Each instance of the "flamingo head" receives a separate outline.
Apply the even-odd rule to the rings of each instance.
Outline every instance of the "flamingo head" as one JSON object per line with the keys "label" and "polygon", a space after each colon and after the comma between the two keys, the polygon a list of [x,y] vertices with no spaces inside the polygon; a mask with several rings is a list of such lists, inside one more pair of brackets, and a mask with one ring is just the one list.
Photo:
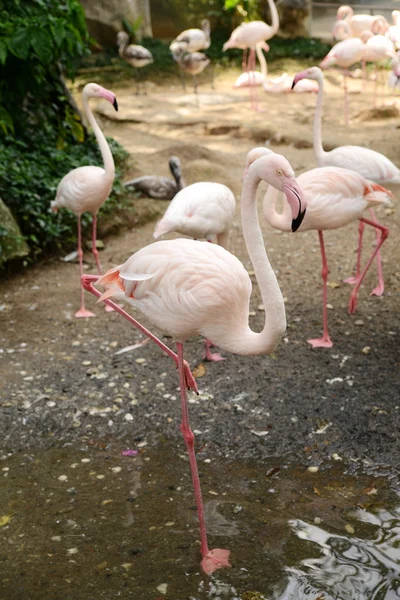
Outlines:
{"label": "flamingo head", "polygon": [[203,19],[201,22],[201,27],[206,34],[210,35],[211,30],[210,21],[207,19]]}
{"label": "flamingo head", "polygon": [[246,168],[245,166],[244,176],[246,176],[249,168],[256,160],[262,157],[270,154],[274,154],[273,151],[265,147],[256,147],[254,148],[248,152],[246,159]]}
{"label": "flamingo head", "polygon": [[179,181],[182,177],[181,163],[179,158],[176,156],[171,156],[169,159],[169,166],[170,170],[174,177],[176,181]]}
{"label": "flamingo head", "polygon": [[119,47],[127,43],[129,39],[129,37],[128,33],[124,31],[120,31],[117,35],[117,46]]}
{"label": "flamingo head", "polygon": [[303,79],[316,80],[319,84],[323,82],[323,74],[320,68],[315,66],[298,73],[294,77],[292,85],[292,89],[294,88],[297,82]]}
{"label": "flamingo head", "polygon": [[307,204],[306,199],[302,190],[295,177],[295,173],[286,158],[281,155],[271,152],[254,161],[249,168],[249,172],[254,172],[261,179],[276,189],[283,192],[291,209],[292,215],[292,222],[291,226],[293,232],[297,231],[301,224],[305,215]]}
{"label": "flamingo head", "polygon": [[354,13],[353,9],[349,6],[345,5],[338,7],[336,19],[339,20],[343,20],[350,19],[354,14]]}
{"label": "flamingo head", "polygon": [[85,100],[92,97],[103,98],[112,104],[115,110],[118,111],[118,105],[115,94],[111,91],[95,83],[89,83],[85,85],[82,94]]}

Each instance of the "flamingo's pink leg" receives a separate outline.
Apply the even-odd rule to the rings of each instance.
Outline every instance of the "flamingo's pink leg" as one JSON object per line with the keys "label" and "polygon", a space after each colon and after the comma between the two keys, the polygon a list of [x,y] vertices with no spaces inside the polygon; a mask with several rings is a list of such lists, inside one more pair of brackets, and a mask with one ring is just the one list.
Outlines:
{"label": "flamingo's pink leg", "polygon": [[359,240],[357,254],[356,273],[354,277],[345,278],[344,282],[354,286],[357,282],[361,272],[361,262],[362,246],[363,234],[365,226],[364,221],[363,223],[360,219],[359,224]]}
{"label": "flamingo's pink leg", "polygon": [[247,67],[247,49],[246,47],[243,51],[242,66],[242,70],[243,72],[246,71]]}
{"label": "flamingo's pink leg", "polygon": [[210,347],[213,345],[209,339],[205,339],[205,352],[204,359],[208,361],[217,362],[225,360],[225,358],[220,355],[221,354],[211,352]]}
{"label": "flamingo's pink leg", "polygon": [[96,244],[97,232],[97,214],[93,214],[92,231],[92,252],[95,258],[98,271],[98,272],[101,276],[102,273],[102,269]]}
{"label": "flamingo's pink leg", "polygon": [[348,126],[349,124],[349,112],[348,95],[347,78],[345,74],[343,76],[344,96],[344,115],[345,125]]}
{"label": "flamingo's pink leg", "polygon": [[366,60],[363,59],[361,62],[362,66],[362,74],[363,82],[362,87],[363,93],[366,93],[367,77]]}
{"label": "flamingo's pink leg", "polygon": [[371,221],[364,218],[359,218],[365,223],[370,225],[381,231],[378,242],[375,249],[372,254],[359,278],[356,284],[351,293],[350,298],[348,309],[349,314],[353,314],[355,311],[357,306],[358,292],[364,278],[372,262],[379,251],[381,246],[389,235],[389,229],[386,227],[376,222]]}
{"label": "flamingo's pink leg", "polygon": [[[80,275],[81,281],[83,276],[83,253],[82,246],[81,223],[81,215],[78,215],[78,251],[80,271]],[[82,287],[80,288],[81,304],[80,308],[75,314],[75,318],[95,317],[96,315],[90,311],[85,308],[84,299],[84,291]]]}
{"label": "flamingo's pink leg", "polygon": [[[382,263],[382,259],[380,249],[376,254],[376,258],[378,277],[378,284],[372,291],[370,295],[382,296],[384,292],[384,281]],[[380,224],[379,223],[372,208],[370,208],[369,211],[371,216],[371,220],[376,224]],[[376,244],[379,244],[380,237],[379,230],[375,227],[376,239]]]}
{"label": "flamingo's pink leg", "polygon": [[185,366],[183,358],[183,344],[177,343],[178,366],[179,372],[181,396],[182,412],[182,422],[180,427],[188,453],[196,502],[200,531],[202,560],[201,565],[205,573],[209,575],[219,568],[231,566],[228,559],[231,551],[222,549],[215,549],[210,551],[208,547],[207,536],[200,482],[194,448],[194,435],[190,427],[187,401],[186,394],[186,385]]}
{"label": "flamingo's pink leg", "polygon": [[375,69],[375,73],[374,92],[374,108],[376,108],[377,104],[377,99],[378,93],[377,95],[378,87],[378,68],[376,64]]}
{"label": "flamingo's pink leg", "polygon": [[318,232],[320,244],[322,263],[322,269],[321,273],[323,280],[323,338],[311,339],[307,341],[312,345],[313,348],[318,347],[322,347],[329,348],[333,346],[333,344],[329,336],[328,327],[327,299],[327,279],[329,271],[327,261],[323,237],[323,232],[319,230]]}
{"label": "flamingo's pink leg", "polygon": [[250,74],[252,67],[252,56],[253,50],[251,49],[250,48],[249,52],[247,64],[247,71],[248,77],[249,93],[250,97],[251,107],[254,111],[254,99],[253,92],[254,92],[253,88],[251,84],[252,83]]}
{"label": "flamingo's pink leg", "polygon": [[[109,299],[107,299],[102,301],[109,305],[112,309],[120,314],[125,318],[145,335],[158,345],[162,350],[164,352],[174,360],[177,367],[178,365],[178,356],[167,346],[153,334],[137,321],[117,304]],[[81,278],[82,287],[87,291],[99,298],[101,296],[101,292],[95,288],[93,284],[100,278],[100,276],[92,275],[83,275]],[[196,382],[190,370],[189,364],[185,361],[185,379],[187,387],[198,393],[198,390]]]}

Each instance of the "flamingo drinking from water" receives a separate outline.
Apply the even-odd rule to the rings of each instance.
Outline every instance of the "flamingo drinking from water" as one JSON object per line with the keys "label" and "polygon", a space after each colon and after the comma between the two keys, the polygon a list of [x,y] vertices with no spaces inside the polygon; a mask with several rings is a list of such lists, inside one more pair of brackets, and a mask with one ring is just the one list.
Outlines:
{"label": "flamingo drinking from water", "polygon": [[[101,266],[96,245],[96,231],[98,210],[107,199],[111,191],[115,174],[115,168],[112,153],[102,132],[88,104],[89,98],[104,98],[114,106],[115,110],[118,110],[117,100],[114,93],[94,83],[87,83],[82,92],[83,106],[84,112],[97,140],[103,160],[104,168],[96,166],[84,166],[74,169],[64,176],[57,188],[56,197],[51,203],[51,211],[56,212],[61,208],[68,208],[76,214],[78,219],[78,251],[81,277],[83,273],[83,257],[81,233],[81,216],[85,211],[93,214],[92,233],[92,252],[95,258],[99,273],[101,274]],[[81,305],[79,310],[75,313],[75,317],[92,317],[96,315],[85,308],[83,291],[81,288]]]}
{"label": "flamingo drinking from water", "polygon": [[[332,166],[349,169],[358,173],[367,179],[379,184],[400,184],[400,171],[392,161],[382,154],[371,149],[358,146],[340,146],[328,152],[323,150],[321,129],[324,77],[322,71],[317,67],[313,67],[297,74],[294,79],[293,86],[299,81],[305,78],[317,81],[319,89],[314,119],[313,138],[314,150],[319,166]],[[360,221],[359,236],[359,241],[356,276],[345,280],[349,283],[357,283],[360,273],[360,263],[364,226]],[[380,256],[379,252],[377,256],[378,272],[378,286],[374,288],[371,294],[381,296],[384,291],[384,283]],[[371,215],[373,222],[377,223],[372,207]]]}
{"label": "flamingo drinking from water", "polygon": [[[188,239],[159,241],[143,248],[130,257],[125,264],[110,270],[101,278],[94,276],[83,276],[82,283],[85,288],[104,300],[149,337],[176,362],[179,370],[182,410],[181,429],[188,452],[200,526],[202,568],[208,574],[221,567],[229,566],[229,550],[221,549],[209,550],[202,498],[194,448],[194,436],[189,423],[186,388],[197,389],[189,368],[183,357],[183,343],[195,334],[210,338],[224,350],[242,355],[268,354],[274,351],[286,329],[285,307],[280,288],[266,252],[258,219],[256,200],[257,188],[262,180],[284,192],[291,208],[293,232],[300,227],[307,206],[290,165],[283,156],[273,155],[259,158],[250,166],[244,180],[241,202],[241,218],[244,238],[260,289],[262,300],[265,307],[265,322],[263,330],[257,334],[249,328],[249,307],[252,285],[247,271],[237,258],[219,245]],[[177,345],[177,355],[116,304],[110,301],[111,296],[125,301],[137,308],[156,326],[173,337]],[[96,281],[106,289],[103,295],[92,285]]]}

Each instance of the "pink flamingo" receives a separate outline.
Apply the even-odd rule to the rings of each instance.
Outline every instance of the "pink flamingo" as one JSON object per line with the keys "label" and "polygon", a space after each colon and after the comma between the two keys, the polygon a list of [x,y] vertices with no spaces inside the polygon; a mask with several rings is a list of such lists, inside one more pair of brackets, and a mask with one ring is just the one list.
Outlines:
{"label": "pink flamingo", "polygon": [[[83,257],[81,233],[81,214],[88,211],[93,214],[92,233],[92,252],[96,261],[98,272],[102,272],[96,244],[97,214],[100,207],[107,199],[111,191],[115,174],[115,168],[112,154],[105,137],[89,107],[88,100],[92,98],[103,98],[110,102],[117,111],[118,104],[114,93],[94,83],[88,83],[82,91],[83,105],[85,114],[98,142],[104,164],[104,168],[96,166],[84,166],[74,169],[64,176],[58,186],[55,200],[51,202],[51,210],[55,212],[64,207],[70,209],[78,216],[78,251],[80,270],[80,275],[83,276]],[[76,318],[92,317],[96,315],[85,308],[83,291],[81,288],[81,307],[75,314]]]}
{"label": "pink flamingo", "polygon": [[[271,14],[272,21],[271,25],[267,25],[264,21],[252,21],[242,24],[233,31],[228,41],[223,46],[223,51],[232,48],[239,48],[244,50],[242,65],[243,70],[246,66],[246,52],[249,48],[249,57],[247,63],[247,72],[256,72],[255,50],[258,44],[272,38],[277,32],[279,28],[279,16],[275,4],[272,0],[268,0],[268,4]],[[249,85],[252,108],[257,109],[256,91],[253,89],[254,84],[250,83],[251,79],[249,76]]]}
{"label": "pink flamingo", "polygon": [[[317,81],[319,89],[314,119],[313,140],[314,150],[319,166],[332,166],[344,168],[354,171],[366,178],[380,184],[400,184],[400,170],[384,155],[371,149],[358,146],[344,146],[338,147],[329,152],[324,151],[322,144],[322,137],[321,128],[323,95],[324,77],[322,71],[317,67],[313,67],[297,74],[294,79],[293,86],[299,81],[305,78]],[[364,225],[360,220],[359,233],[359,240],[356,276],[345,280],[351,284],[357,283],[360,275],[360,265]],[[377,252],[378,280],[378,286],[372,291],[373,295],[381,296],[384,291],[384,282],[380,254]],[[377,224],[375,215],[372,209],[370,211],[372,220]]]}
{"label": "pink flamingo", "polygon": [[333,46],[333,47],[326,57],[324,58],[320,64],[321,68],[327,68],[335,65],[343,69],[344,97],[344,110],[345,124],[349,125],[348,104],[348,99],[347,78],[348,73],[347,69],[363,59],[364,44],[359,38],[351,38],[339,42]]}
{"label": "pink flamingo", "polygon": [[298,84],[295,88],[292,89],[293,76],[285,72],[279,76],[275,78],[271,78],[264,82],[263,87],[265,92],[270,93],[289,93],[293,92],[298,93],[318,93],[318,85],[314,82],[304,80]]}
{"label": "pink flamingo", "polygon": [[[285,306],[278,282],[267,256],[258,220],[256,194],[259,183],[263,180],[284,193],[291,208],[293,232],[301,225],[306,206],[290,165],[283,156],[273,155],[260,158],[251,165],[244,180],[241,202],[241,221],[247,248],[257,279],[266,311],[264,329],[259,333],[253,332],[248,325],[250,299],[252,287],[250,277],[240,261],[219,245],[188,239],[169,240],[156,242],[138,251],[123,265],[112,269],[103,276],[82,276],[82,283],[85,288],[106,302],[154,341],[157,345],[175,361],[179,370],[182,407],[182,420],[181,429],[189,457],[200,528],[202,567],[207,575],[219,568],[229,566],[229,550],[221,549],[209,550],[203,506],[194,448],[194,438],[189,422],[186,388],[197,389],[188,365],[183,359],[183,344],[188,338],[197,335],[212,339],[224,350],[242,355],[268,354],[275,349],[286,329]],[[145,329],[118,305],[110,301],[111,296],[124,300],[140,310],[153,324],[174,337],[177,345],[177,355]],[[107,289],[102,295],[92,284],[97,281]]]}
{"label": "pink flamingo", "polygon": [[[177,194],[169,205],[163,217],[156,225],[153,236],[157,239],[166,233],[175,232],[195,238],[204,238],[211,242],[215,236],[218,244],[228,250],[230,230],[234,216],[236,204],[235,196],[227,186],[218,183],[206,182],[199,182],[186,187]],[[205,339],[205,360],[217,362],[225,359],[217,353],[211,353],[210,348],[211,344],[210,339]]]}
{"label": "pink flamingo", "polygon": [[197,52],[208,49],[211,43],[211,32],[210,21],[204,18],[201,22],[201,29],[195,28],[185,30],[178,35],[172,42],[170,46],[171,51],[179,46],[183,50],[189,53]]}
{"label": "pink flamingo", "polygon": [[[361,215],[368,207],[385,203],[392,194],[384,188],[368,180],[355,172],[335,167],[324,167],[311,170],[301,174],[297,179],[300,184],[307,202],[307,213],[298,231],[318,230],[322,260],[323,298],[323,334],[322,338],[307,340],[313,347],[324,347],[329,348],[333,345],[328,332],[327,297],[327,287],[328,267],[323,236],[323,231],[343,227],[357,219],[364,224],[369,224],[380,232],[379,241],[351,293],[348,310],[351,315],[356,311],[359,289],[366,274],[376,254],[387,237],[389,232],[388,228],[366,219]],[[290,210],[285,202],[282,214],[276,210],[277,190],[271,187],[267,191],[264,199],[263,208],[265,218],[272,227],[281,231],[290,231],[291,225]],[[248,156],[248,164],[259,156],[270,155],[271,151],[265,148],[252,149]]]}
{"label": "pink flamingo", "polygon": [[337,21],[345,21],[350,28],[351,32],[351,37],[361,37],[361,35],[364,31],[371,30],[373,24],[377,18],[381,19],[386,22],[386,20],[382,15],[360,14],[355,15],[353,9],[349,6],[344,5],[338,8],[336,17]]}
{"label": "pink flamingo", "polygon": [[261,86],[267,79],[267,63],[264,55],[262,51],[264,49],[267,53],[269,50],[269,45],[264,42],[262,42],[256,45],[256,53],[260,63],[261,71],[250,71],[242,73],[237,79],[233,87],[235,88],[240,88],[252,86]]}
{"label": "pink flamingo", "polygon": [[400,11],[395,9],[392,13],[393,25],[389,27],[385,34],[394,45],[396,50],[400,50]]}
{"label": "pink flamingo", "polygon": [[372,31],[364,31],[361,38],[365,45],[364,52],[364,60],[368,62],[372,62],[376,63],[375,72],[375,86],[374,103],[376,106],[377,98],[377,92],[379,69],[379,63],[384,60],[389,59],[396,59],[396,52],[393,44],[387,36],[379,34],[381,30],[381,25],[379,21],[373,25]]}

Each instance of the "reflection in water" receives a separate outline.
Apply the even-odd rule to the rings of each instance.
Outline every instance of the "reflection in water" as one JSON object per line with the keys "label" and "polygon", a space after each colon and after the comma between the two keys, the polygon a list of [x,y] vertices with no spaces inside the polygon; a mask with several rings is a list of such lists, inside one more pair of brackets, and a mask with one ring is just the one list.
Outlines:
{"label": "reflection in water", "polygon": [[280,600],[304,600],[308,599],[335,600],[393,600],[400,597],[400,508],[391,513],[381,510],[374,514],[358,509],[356,517],[364,522],[377,526],[373,539],[368,540],[331,534],[317,526],[298,519],[288,522],[299,538],[318,544],[322,553],[321,557],[302,560],[299,568],[286,568],[289,579],[284,592],[276,596]]}

